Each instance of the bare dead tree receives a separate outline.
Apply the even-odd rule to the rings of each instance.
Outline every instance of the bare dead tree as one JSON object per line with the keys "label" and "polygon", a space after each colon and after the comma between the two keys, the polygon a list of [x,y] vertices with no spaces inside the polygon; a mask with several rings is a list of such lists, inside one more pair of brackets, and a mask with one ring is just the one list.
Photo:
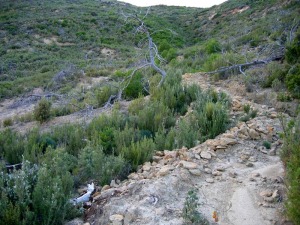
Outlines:
{"label": "bare dead tree", "polygon": [[[150,6],[147,11],[143,17],[140,17],[136,14],[129,13],[125,13],[121,10],[121,14],[125,19],[126,23],[138,23],[134,31],[135,35],[140,34],[144,35],[146,37],[139,41],[138,46],[140,47],[146,44],[147,48],[146,53],[143,60],[141,60],[142,63],[135,68],[131,73],[131,74],[121,81],[119,85],[119,90],[117,94],[111,95],[106,103],[105,102],[104,108],[111,107],[115,101],[119,101],[122,99],[122,95],[123,91],[127,88],[136,72],[142,69],[149,67],[153,69],[162,76],[158,86],[161,86],[164,81],[167,74],[166,74],[165,70],[161,68],[156,64],[155,60],[158,59],[159,62],[164,63],[167,61],[159,54],[157,46],[153,41],[151,34],[152,35],[158,31],[151,33],[149,28],[145,24],[144,20],[148,15],[150,11]],[[145,90],[146,92],[150,92],[146,89]]]}
{"label": "bare dead tree", "polygon": [[231,66],[218,68],[217,70],[213,71],[207,72],[207,74],[211,74],[220,73],[232,70],[239,69],[240,72],[244,75],[246,75],[243,69],[247,68],[251,66],[259,65],[263,64],[267,64],[272,61],[277,61],[282,59],[283,57],[283,55],[278,55],[280,56],[277,56],[265,59],[266,60],[253,60],[255,61],[240,64],[236,64]]}
{"label": "bare dead tree", "polygon": [[161,79],[159,83],[159,87],[162,84],[166,76],[166,74],[165,70],[161,68],[156,64],[155,59],[157,59],[161,62],[164,63],[166,62],[160,54],[159,54],[157,46],[153,41],[152,36],[155,32],[156,33],[160,31],[156,31],[152,33],[151,33],[149,29],[145,24],[144,19],[146,18],[150,11],[150,6],[147,10],[146,14],[141,18],[136,14],[126,14],[123,12],[121,12],[122,16],[124,17],[126,22],[137,22],[138,24],[136,29],[135,30],[135,34],[139,33],[146,36],[145,38],[140,41],[139,45],[142,46],[142,42],[146,41],[147,45],[147,49],[145,58],[145,62],[137,68],[132,72],[132,76],[137,71],[141,69],[146,67],[150,67],[155,70],[155,71],[161,75]]}

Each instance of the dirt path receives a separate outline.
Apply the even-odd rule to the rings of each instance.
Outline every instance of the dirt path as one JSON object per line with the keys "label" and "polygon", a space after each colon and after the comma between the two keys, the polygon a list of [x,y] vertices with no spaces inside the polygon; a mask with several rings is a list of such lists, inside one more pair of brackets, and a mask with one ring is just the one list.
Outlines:
{"label": "dirt path", "polygon": [[[278,155],[282,143],[279,138],[281,127],[275,110],[265,105],[259,105],[251,102],[238,94],[243,92],[242,85],[228,88],[220,86],[214,86],[206,76],[188,74],[183,76],[186,83],[197,83],[203,88],[211,87],[226,92],[231,96],[233,104],[231,115],[234,119],[243,112],[243,104],[250,104],[252,108],[258,110],[257,117],[245,123],[241,121],[234,127],[212,140],[207,141],[191,149],[184,148],[171,151],[157,152],[152,162],[145,163],[136,173],[130,174],[128,179],[119,184],[113,181],[110,186],[96,193],[86,214],[89,224],[126,224],[134,225],[151,224],[172,225],[183,224],[182,211],[188,190],[196,190],[199,200],[200,206],[198,210],[208,219],[211,224],[234,225],[262,225],[281,224],[285,189],[283,182],[283,168]],[[263,148],[263,141],[270,141],[271,149]],[[215,211],[218,216],[217,222],[211,215]]]}

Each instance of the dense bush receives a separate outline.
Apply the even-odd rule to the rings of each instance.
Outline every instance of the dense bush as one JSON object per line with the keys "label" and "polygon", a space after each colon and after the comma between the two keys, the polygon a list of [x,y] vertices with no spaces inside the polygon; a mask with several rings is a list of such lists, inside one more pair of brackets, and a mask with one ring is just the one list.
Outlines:
{"label": "dense bush", "polygon": [[[15,183],[20,181],[11,180],[9,184],[5,181],[0,183],[3,187],[4,193],[1,198],[6,210],[0,213],[0,218],[8,224],[13,223],[42,224],[61,224],[63,220],[74,214],[69,203],[74,186],[93,180],[102,185],[108,183],[113,179],[123,179],[131,172],[136,170],[140,164],[152,159],[155,150],[159,150],[179,148],[183,146],[191,147],[200,142],[217,135],[228,126],[227,109],[229,105],[227,95],[210,90],[202,93],[197,85],[182,86],[180,71],[168,71],[169,75],[161,87],[157,87],[160,76],[154,76],[151,81],[150,98],[141,96],[133,101],[129,107],[128,113],[122,113],[116,108],[108,115],[104,113],[89,124],[65,125],[53,128],[49,131],[42,133],[36,128],[26,134],[22,135],[8,129],[0,132],[0,155],[7,163],[20,163],[23,158],[39,166],[35,167],[31,163],[31,168],[36,168],[34,181],[30,187],[28,201],[25,205],[20,204],[15,200],[20,198],[10,190],[11,186],[18,187]],[[3,173],[6,180],[8,175]]]}
{"label": "dense bush", "polygon": [[1,132],[0,133],[0,154],[1,158],[5,159],[8,163],[13,164],[20,163],[22,160],[22,155],[24,151],[24,145],[23,138],[19,133],[15,132],[10,129],[7,129]]}
{"label": "dense bush", "polygon": [[283,64],[280,64],[276,62],[271,62],[271,63],[267,65],[266,69],[267,75],[262,85],[264,87],[271,87],[275,80],[279,80],[280,82],[284,82],[287,72],[287,66]]}
{"label": "dense bush", "polygon": [[137,98],[141,95],[146,94],[143,87],[143,74],[138,72],[135,74],[134,74],[130,81],[128,85],[124,90],[124,97],[129,100]]}
{"label": "dense bush", "polygon": [[34,118],[41,123],[45,122],[50,119],[51,115],[51,102],[44,98],[39,101],[39,102],[36,106],[34,110]]}
{"label": "dense bush", "polygon": [[285,166],[286,170],[286,174],[288,193],[287,191],[288,198],[286,202],[287,216],[296,224],[300,224],[300,210],[299,212],[300,204],[300,144],[299,146],[300,138],[300,114],[298,117],[291,121],[287,124],[285,124],[286,121],[282,118],[284,133],[283,132],[284,144],[281,153],[281,158]]}
{"label": "dense bush", "polygon": [[126,160],[128,160],[134,169],[137,169],[137,166],[142,164],[147,161],[150,161],[153,155],[155,149],[155,145],[152,139],[149,139],[145,138],[140,141],[136,142],[132,142],[130,146],[123,148],[122,149],[120,153]]}
{"label": "dense bush", "polygon": [[225,131],[228,126],[229,122],[228,111],[229,104],[229,100],[227,96],[223,93],[218,93],[209,89],[208,91],[200,94],[199,93],[194,106],[194,115],[199,126],[199,130],[201,135],[200,140],[201,141],[212,138],[224,131]]}
{"label": "dense bush", "polygon": [[110,96],[115,95],[116,95],[118,91],[117,88],[114,87],[110,85],[107,85],[100,88],[97,88],[95,91],[95,93],[97,101],[97,105],[98,107],[102,107],[109,99]]}
{"label": "dense bush", "polygon": [[289,44],[286,49],[286,53],[285,55],[287,62],[291,64],[296,64],[294,63],[300,62],[300,28],[297,33],[296,36],[292,42],[292,43]]}
{"label": "dense bush", "polygon": [[208,40],[205,44],[205,51],[209,54],[216,53],[221,51],[221,44],[215,39],[212,39]]}
{"label": "dense bush", "polygon": [[198,207],[200,206],[199,199],[195,190],[190,190],[187,194],[187,196],[185,200],[182,216],[184,220],[186,225],[207,225],[210,223],[209,222],[204,216],[201,212],[198,211]]}
{"label": "dense bush", "polygon": [[13,125],[13,120],[10,118],[8,118],[4,120],[3,123],[3,127],[8,127]]}
{"label": "dense bush", "polygon": [[2,171],[0,185],[1,192],[0,199],[0,224],[35,224],[41,224],[45,225],[56,224],[61,224],[76,213],[69,200],[73,189],[73,183],[71,175],[68,171],[61,167],[65,162],[61,159],[61,163],[57,164],[57,160],[59,160],[62,154],[59,154],[51,160],[51,158],[47,163],[49,164],[43,164],[38,170],[37,166],[31,164],[27,161],[23,161],[23,165],[21,170],[15,171],[9,175]]}
{"label": "dense bush", "polygon": [[79,171],[80,177],[83,181],[87,181],[91,179],[95,180],[102,185],[110,183],[111,180],[119,177],[123,170],[126,165],[125,160],[121,156],[105,155],[103,151],[101,146],[97,146],[87,145],[81,152],[78,159],[79,167]]}
{"label": "dense bush", "polygon": [[300,63],[299,63],[297,64],[296,64],[290,69],[286,78],[286,85],[288,89],[295,98],[300,98]]}

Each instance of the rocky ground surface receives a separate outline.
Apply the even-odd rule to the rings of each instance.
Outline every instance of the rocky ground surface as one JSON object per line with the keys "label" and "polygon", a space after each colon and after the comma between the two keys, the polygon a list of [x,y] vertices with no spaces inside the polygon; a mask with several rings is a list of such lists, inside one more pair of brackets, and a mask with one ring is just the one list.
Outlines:
{"label": "rocky ground surface", "polygon": [[[246,94],[245,87],[234,80],[222,83],[212,83],[207,76],[200,74],[187,74],[183,76],[186,83],[197,83],[203,88],[213,88],[219,91],[223,91],[230,95],[232,100],[231,119],[237,121],[244,113],[244,105],[249,104],[253,110],[257,110],[256,117],[246,122],[237,122],[236,125],[214,139],[205,142],[190,149],[184,148],[171,151],[157,151],[152,162],[148,162],[141,166],[137,172],[130,174],[127,180],[121,182],[113,180],[110,185],[98,187],[91,200],[85,205],[86,209],[85,223],[79,219],[71,221],[67,224],[104,225],[110,224],[117,225],[138,225],[147,224],[176,225],[185,224],[182,216],[185,199],[189,190],[195,190],[199,198],[200,207],[198,209],[208,220],[211,224],[234,225],[260,225],[285,224],[283,217],[283,204],[285,197],[284,170],[278,154],[282,145],[279,135],[281,131],[281,125],[279,119],[279,115],[274,108],[252,102]],[[262,144],[267,140],[271,145],[269,150]]]}

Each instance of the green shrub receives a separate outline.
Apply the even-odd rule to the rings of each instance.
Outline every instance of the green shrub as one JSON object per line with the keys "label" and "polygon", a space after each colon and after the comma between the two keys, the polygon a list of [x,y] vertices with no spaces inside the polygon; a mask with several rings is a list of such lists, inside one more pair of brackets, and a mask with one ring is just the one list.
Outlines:
{"label": "green shrub", "polygon": [[115,157],[117,156],[106,156],[103,151],[101,146],[96,146],[88,145],[81,151],[79,157],[78,161],[79,165],[79,173],[81,178],[85,181],[90,180],[88,179],[93,179],[97,181],[102,185],[109,184],[111,180],[119,177],[126,164],[124,160],[121,156]]}
{"label": "green shrub", "polygon": [[46,134],[56,143],[56,146],[60,146],[65,147],[66,151],[71,155],[77,157],[80,151],[86,144],[86,139],[85,141],[86,136],[86,132],[84,128],[80,125],[72,124],[68,124],[59,127],[55,127],[51,132],[51,133]]}
{"label": "green shrub", "polygon": [[176,146],[177,148],[181,148],[184,146],[188,148],[194,147],[196,144],[200,136],[199,132],[198,128],[199,129],[196,119],[191,116],[190,117],[180,120],[178,124],[178,130],[177,130],[175,139],[176,141]]}
{"label": "green shrub", "polygon": [[22,160],[22,156],[24,152],[24,138],[18,133],[9,129],[5,129],[4,131],[0,132],[0,154],[1,158],[5,159],[8,163],[12,164],[16,164],[21,162]]}
{"label": "green shrub", "polygon": [[279,90],[283,89],[283,83],[277,78],[276,78],[272,81],[272,85],[271,85],[273,90],[276,91],[281,91]]}
{"label": "green shrub", "polygon": [[228,106],[229,104],[228,99],[225,94],[221,94],[221,93],[217,95],[217,99],[214,99],[214,94],[211,94],[211,90],[206,92],[198,95],[194,108],[194,112],[195,117],[198,122],[199,126],[199,130],[201,135],[200,140],[204,141],[210,138],[213,138],[222,132],[226,130],[229,123],[228,110]]}
{"label": "green shrub", "polygon": [[130,81],[130,82],[126,88],[125,88],[123,93],[125,98],[129,100],[137,98],[141,95],[146,94],[143,87],[143,76],[141,73],[137,72],[138,73],[134,74]]}
{"label": "green shrub", "polygon": [[280,92],[277,94],[277,100],[283,102],[288,102],[292,100],[290,95],[288,94],[290,93]]}
{"label": "green shrub", "polygon": [[272,62],[268,64],[266,68],[267,76],[263,82],[262,85],[264,88],[271,87],[274,81],[274,80],[278,80],[283,83],[285,79],[287,72],[287,66],[283,64],[280,64],[276,62]]}
{"label": "green shrub", "polygon": [[4,120],[3,123],[3,127],[8,127],[13,125],[13,120],[10,118],[8,118]]}
{"label": "green shrub", "polygon": [[264,141],[263,144],[264,147],[266,147],[266,149],[270,149],[271,147],[271,143],[267,141]]}
{"label": "green shrub", "polygon": [[299,146],[300,138],[300,116],[298,115],[295,119],[286,124],[285,118],[281,118],[283,129],[284,130],[283,137],[284,142],[283,147],[281,153],[281,158],[286,168],[286,172],[287,186],[288,189],[287,194],[288,198],[285,205],[286,205],[287,214],[290,220],[296,224],[300,224],[300,210],[299,212],[300,204],[300,144]]}
{"label": "green shrub", "polygon": [[34,114],[30,112],[25,114],[24,114],[16,118],[18,119],[15,120],[22,122],[24,122],[24,123],[33,121],[35,118],[34,119]]}
{"label": "green shrub", "polygon": [[138,166],[139,165],[143,164],[143,163],[151,160],[155,149],[155,145],[152,139],[150,139],[144,138],[144,139],[137,142],[132,142],[130,146],[128,147],[123,148],[120,153],[124,159],[128,161],[132,166],[132,168],[136,170]]}
{"label": "green shrub", "polygon": [[289,71],[285,81],[286,85],[288,89],[295,98],[300,98],[300,63],[299,63],[295,65],[294,65]]}
{"label": "green shrub", "polygon": [[299,28],[295,38],[294,39],[286,48],[285,59],[286,57],[287,62],[291,64],[296,64],[294,63],[300,62],[299,57],[300,59],[300,30]]}
{"label": "green shrub", "polygon": [[208,40],[205,44],[205,51],[209,54],[216,53],[221,51],[221,44],[215,39],[212,39]]}
{"label": "green shrub", "polygon": [[51,115],[51,102],[44,98],[39,101],[39,102],[36,106],[34,110],[34,118],[41,123],[45,122],[50,119]]}
{"label": "green shrub", "polygon": [[251,110],[250,113],[251,114],[249,114],[252,119],[256,117],[258,112],[257,110]]}
{"label": "green shrub", "polygon": [[162,127],[155,134],[155,139],[156,149],[159,150],[166,150],[164,149],[172,150],[177,147],[176,142],[176,137],[177,133],[175,128],[173,126],[172,128],[167,130]]}
{"label": "green shrub", "polygon": [[250,112],[251,106],[248,104],[247,104],[243,106],[243,109],[246,114],[248,114]]}
{"label": "green shrub", "polygon": [[199,198],[198,198],[195,190],[190,190],[187,195],[187,196],[185,200],[182,216],[185,222],[185,224],[190,225],[208,225],[209,223],[207,219],[201,214],[203,213],[198,212],[199,202],[198,203]]}
{"label": "green shrub", "polygon": [[118,91],[117,88],[113,87],[109,85],[108,85],[106,86],[105,86],[95,90],[95,91],[97,102],[98,107],[102,107],[109,99],[110,96],[115,95],[116,95]]}
{"label": "green shrub", "polygon": [[63,106],[55,108],[52,108],[51,113],[52,116],[54,117],[58,117],[68,115],[72,113],[73,112],[72,108],[68,105],[67,106]]}

